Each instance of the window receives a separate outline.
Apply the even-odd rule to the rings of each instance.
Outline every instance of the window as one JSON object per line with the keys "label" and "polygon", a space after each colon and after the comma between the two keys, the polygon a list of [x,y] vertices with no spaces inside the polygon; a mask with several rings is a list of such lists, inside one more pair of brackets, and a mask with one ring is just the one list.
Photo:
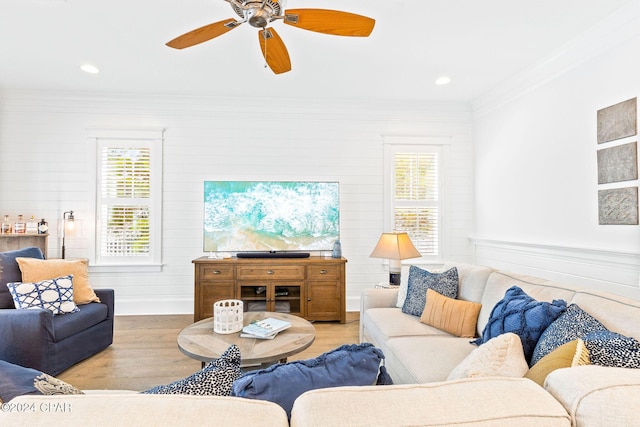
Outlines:
{"label": "window", "polygon": [[442,258],[442,219],[443,215],[442,198],[442,170],[443,154],[441,145],[417,144],[387,144],[385,148],[385,171],[387,186],[385,205],[386,219],[385,223],[386,229],[407,232],[418,250],[424,258],[433,260]]}
{"label": "window", "polygon": [[161,214],[161,170],[162,160],[161,139],[148,137],[144,138],[137,137],[127,138],[125,133],[119,137],[108,136],[96,138],[97,173],[96,178],[96,219],[94,253],[94,264],[100,266],[160,265]]}

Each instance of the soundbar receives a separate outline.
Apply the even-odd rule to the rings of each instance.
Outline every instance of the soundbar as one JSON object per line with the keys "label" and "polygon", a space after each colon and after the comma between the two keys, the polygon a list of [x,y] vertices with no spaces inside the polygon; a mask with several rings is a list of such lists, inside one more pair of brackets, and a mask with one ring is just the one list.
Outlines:
{"label": "soundbar", "polygon": [[236,256],[239,258],[308,258],[311,254],[307,252],[284,252],[270,251],[268,252],[238,252]]}

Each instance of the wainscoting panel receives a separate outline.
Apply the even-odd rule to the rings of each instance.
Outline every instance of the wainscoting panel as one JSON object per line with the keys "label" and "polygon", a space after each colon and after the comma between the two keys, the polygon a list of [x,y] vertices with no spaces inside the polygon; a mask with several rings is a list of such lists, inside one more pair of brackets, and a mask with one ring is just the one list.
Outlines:
{"label": "wainscoting panel", "polygon": [[474,251],[475,263],[517,273],[531,275],[591,289],[599,289],[625,296],[640,299],[640,253],[621,252],[583,248],[578,248],[504,241],[474,237],[470,238]]}

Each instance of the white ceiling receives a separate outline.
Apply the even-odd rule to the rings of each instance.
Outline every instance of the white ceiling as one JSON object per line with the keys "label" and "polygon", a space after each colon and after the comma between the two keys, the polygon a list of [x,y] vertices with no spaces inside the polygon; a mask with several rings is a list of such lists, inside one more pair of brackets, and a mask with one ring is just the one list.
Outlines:
{"label": "white ceiling", "polygon": [[[469,103],[509,76],[542,59],[604,18],[635,0],[289,0],[285,8],[319,8],[343,10],[376,18],[376,26],[369,38],[336,37],[302,30],[277,21],[272,24],[285,42],[292,60],[292,72],[276,76],[265,66],[258,44],[257,29],[245,24],[211,41],[181,51],[164,46],[166,42],[183,33],[212,22],[237,17],[227,2],[218,0],[0,0],[0,89],[33,89],[131,92],[141,93],[270,97],[445,101]],[[92,63],[102,71],[96,75],[87,74],[78,69],[82,63]],[[446,86],[435,86],[434,79],[448,74],[454,81]]]}

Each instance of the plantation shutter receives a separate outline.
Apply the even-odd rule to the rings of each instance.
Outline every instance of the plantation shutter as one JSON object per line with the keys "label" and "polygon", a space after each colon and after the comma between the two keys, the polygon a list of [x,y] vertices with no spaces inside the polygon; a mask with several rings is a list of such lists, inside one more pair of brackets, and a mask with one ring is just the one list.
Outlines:
{"label": "plantation shutter", "polygon": [[394,153],[393,194],[393,212],[394,230],[408,233],[416,247],[422,256],[439,256],[439,243],[440,191],[440,174],[439,161],[440,154],[438,150],[416,152],[403,151]]}
{"label": "plantation shutter", "polygon": [[151,249],[150,245],[151,237],[150,221],[152,200],[151,185],[151,148],[143,145],[117,144],[102,144],[100,156],[101,161],[100,188],[100,208],[101,218],[99,232],[99,245],[98,249],[100,257],[149,257]]}

